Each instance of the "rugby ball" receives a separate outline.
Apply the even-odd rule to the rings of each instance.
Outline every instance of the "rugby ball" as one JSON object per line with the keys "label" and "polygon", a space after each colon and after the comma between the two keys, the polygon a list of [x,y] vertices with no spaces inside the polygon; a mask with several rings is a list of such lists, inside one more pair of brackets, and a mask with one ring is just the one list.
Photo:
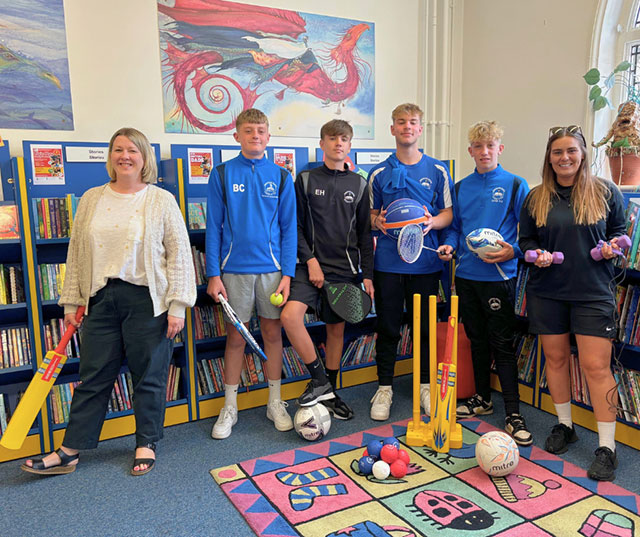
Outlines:
{"label": "rugby ball", "polygon": [[385,217],[386,219],[385,228],[389,231],[393,232],[396,236],[402,228],[408,224],[414,223],[421,224],[427,221],[428,218],[426,208],[418,202],[409,198],[400,198],[390,203],[387,207]]}
{"label": "rugby ball", "polygon": [[499,240],[504,240],[501,234],[494,230],[487,228],[478,228],[469,233],[466,237],[466,244],[470,251],[483,260],[487,253],[501,250],[502,246],[496,243]]}

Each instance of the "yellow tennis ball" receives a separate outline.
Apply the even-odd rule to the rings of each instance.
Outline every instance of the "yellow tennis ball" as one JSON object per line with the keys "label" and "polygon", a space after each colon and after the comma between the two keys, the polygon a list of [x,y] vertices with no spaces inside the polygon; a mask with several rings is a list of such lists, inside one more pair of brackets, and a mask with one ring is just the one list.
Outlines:
{"label": "yellow tennis ball", "polygon": [[283,303],[284,298],[282,294],[278,294],[274,293],[270,295],[270,301],[274,306],[278,306]]}

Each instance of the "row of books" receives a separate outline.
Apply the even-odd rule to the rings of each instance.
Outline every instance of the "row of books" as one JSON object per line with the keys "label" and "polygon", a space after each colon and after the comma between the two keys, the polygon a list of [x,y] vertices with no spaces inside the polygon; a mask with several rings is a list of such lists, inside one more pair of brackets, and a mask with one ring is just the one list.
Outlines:
{"label": "row of books", "polygon": [[[79,383],[78,381],[61,384],[57,384],[53,386],[50,396],[51,409],[52,413],[52,420],[54,424],[62,424],[68,422],[71,403],[74,391]],[[131,373],[127,371],[120,373],[117,377],[109,400],[107,413],[120,412],[132,409],[132,403],[133,387]],[[178,400],[179,395],[180,369],[171,363],[169,369],[166,396],[166,402]]]}
{"label": "row of books", "polygon": [[203,285],[207,284],[206,269],[206,258],[205,254],[194,246],[192,246],[192,254],[196,276],[196,285]]}
{"label": "row of books", "polygon": [[[283,350],[283,370],[285,378],[294,378],[308,375],[308,371],[302,360],[293,347],[285,347]],[[317,356],[320,356],[317,347],[316,352]]]}
{"label": "row of books", "polygon": [[616,300],[619,317],[618,326],[618,341],[633,345],[640,345],[640,330],[638,330],[640,308],[638,308],[640,300],[640,285],[629,284],[628,286],[618,286],[616,293]]}
{"label": "row of books", "polygon": [[38,275],[42,300],[58,300],[61,292],[66,270],[66,266],[63,262],[59,264],[40,264],[39,266]]}
{"label": "row of books", "polygon": [[213,305],[199,306],[193,306],[193,314],[196,340],[200,340],[217,337],[226,336],[226,328],[221,307],[218,303]]}
{"label": "row of books", "polygon": [[0,305],[16,304],[25,302],[24,279],[23,270],[21,266],[16,264],[0,264]]}
{"label": "row of books", "polygon": [[[205,359],[197,361],[198,381],[198,396],[206,395],[223,392],[225,388],[224,365],[222,356],[217,358]],[[261,360],[255,353],[244,354],[244,364],[241,374],[240,387],[246,387],[256,385],[266,382],[266,378]]]}
{"label": "row of books", "polygon": [[6,429],[11,416],[8,394],[0,393],[0,437]]}
{"label": "row of books", "polygon": [[7,328],[0,329],[0,369],[4,369],[32,364],[32,352],[29,334],[29,328],[25,326],[21,327]]}
{"label": "row of books", "polygon": [[580,366],[577,354],[571,353],[569,363],[570,369],[571,385],[572,399],[577,402],[582,403],[591,407],[591,402],[588,388],[586,378]]}
{"label": "row of books", "polygon": [[614,377],[617,383],[619,399],[618,410],[618,417],[636,424],[640,424],[640,372],[624,368],[614,365],[613,370]]}
{"label": "row of books", "polygon": [[640,266],[640,226],[638,226],[638,219],[640,216],[640,198],[631,198],[628,203],[626,211],[626,234],[631,240],[631,247],[627,250],[624,258],[618,256],[614,261],[614,265],[621,267],[625,266],[634,270],[638,270]]}
{"label": "row of books", "polygon": [[537,358],[537,347],[536,343],[537,339],[535,335],[530,334],[526,334],[519,339],[516,349],[516,353],[518,366],[518,374],[519,380],[528,383],[533,383],[535,378],[535,370]]}
{"label": "row of books", "polygon": [[188,202],[188,215],[189,229],[191,230],[206,229],[206,219],[207,201],[203,201],[199,202]]}
{"label": "row of books", "polygon": [[34,219],[38,222],[36,227],[35,225],[36,237],[41,239],[64,238],[70,237],[74,218],[78,202],[78,198],[73,194],[68,194],[63,198],[32,198]]}
{"label": "row of books", "polygon": [[[64,322],[63,318],[54,318],[45,322],[43,326],[43,330],[45,341],[45,347],[47,351],[51,350],[56,348],[61,338],[65,331]],[[68,358],[80,358],[80,338],[77,330],[70,339],[65,351]]]}
{"label": "row of books", "polygon": [[[370,363],[375,360],[376,351],[375,347],[376,345],[377,333],[363,335],[350,342],[344,351],[341,360],[342,367]],[[398,356],[410,356],[412,353],[412,342],[411,333],[408,325],[403,325],[401,329],[401,338],[397,347],[397,352]]]}
{"label": "row of books", "polygon": [[529,267],[523,264],[519,266],[517,275],[515,293],[515,297],[514,310],[516,314],[523,317],[527,317],[526,302],[526,286],[529,276]]}

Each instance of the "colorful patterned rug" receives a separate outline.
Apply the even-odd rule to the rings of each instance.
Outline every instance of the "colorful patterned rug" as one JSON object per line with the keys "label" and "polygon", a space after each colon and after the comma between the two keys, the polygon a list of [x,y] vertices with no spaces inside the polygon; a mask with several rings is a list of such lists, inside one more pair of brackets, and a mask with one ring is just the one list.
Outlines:
{"label": "colorful patterned rug", "polygon": [[587,478],[584,470],[536,447],[520,448],[520,462],[516,470],[506,477],[490,478],[477,465],[474,452],[477,437],[495,428],[477,419],[463,420],[463,447],[442,455],[428,448],[403,446],[411,455],[410,472],[402,479],[377,480],[371,476],[360,475],[354,462],[361,457],[364,447],[373,439],[395,436],[404,444],[407,420],[374,428],[366,431],[211,470],[211,474],[257,535],[261,537],[415,537],[436,535],[440,537],[485,536],[515,537],[570,536],[595,537],[631,537],[640,534],[640,497],[612,483],[598,483]]}

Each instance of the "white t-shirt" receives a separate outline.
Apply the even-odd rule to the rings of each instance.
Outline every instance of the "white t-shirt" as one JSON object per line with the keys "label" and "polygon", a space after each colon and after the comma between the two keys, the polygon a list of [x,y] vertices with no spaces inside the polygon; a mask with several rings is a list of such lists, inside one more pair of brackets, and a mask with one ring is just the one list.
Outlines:
{"label": "white t-shirt", "polygon": [[91,226],[92,274],[91,297],[106,285],[108,280],[116,278],[136,285],[149,286],[144,264],[143,250],[145,202],[148,186],[133,194],[118,193],[108,186],[98,202]]}

